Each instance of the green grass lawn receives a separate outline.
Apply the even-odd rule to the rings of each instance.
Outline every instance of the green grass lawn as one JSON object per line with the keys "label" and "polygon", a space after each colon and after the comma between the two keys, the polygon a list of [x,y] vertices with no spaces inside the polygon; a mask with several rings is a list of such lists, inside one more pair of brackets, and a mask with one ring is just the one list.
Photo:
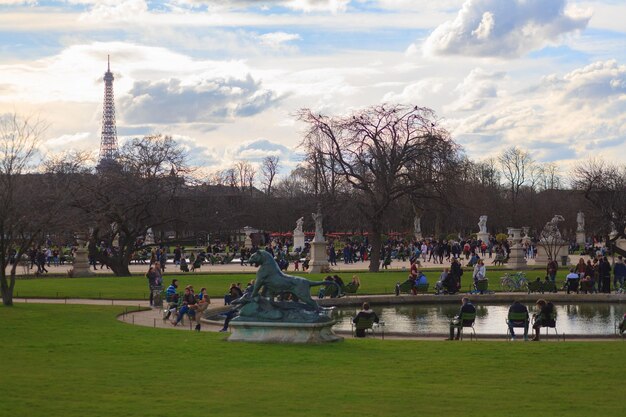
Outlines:
{"label": "green grass lawn", "polygon": [[19,304],[11,308],[0,307],[0,385],[3,389],[0,415],[10,416],[220,416],[497,416],[624,416],[625,345],[621,342],[548,342],[534,343],[413,341],[409,340],[347,339],[341,343],[322,345],[284,345],[227,343],[224,334],[191,332],[133,326],[115,320],[120,307]]}
{"label": "green grass lawn", "polygon": [[[149,295],[147,281],[144,276],[122,277],[101,276],[90,278],[42,278],[18,280],[15,289],[15,297],[74,298],[133,299],[147,299]],[[181,291],[185,285],[190,284],[198,291],[201,287],[206,287],[210,296],[215,297],[221,297],[226,293],[232,282],[240,282],[244,285],[255,277],[254,271],[248,274],[204,274],[166,275],[164,278],[166,287],[174,277],[179,279]],[[407,278],[408,272],[389,272],[369,273],[357,273],[360,278],[361,284],[358,294],[393,294],[396,282],[403,281]],[[507,271],[490,269],[487,275],[490,279],[490,290],[500,290],[499,279]],[[440,271],[429,270],[425,272],[430,282],[430,291],[433,292],[434,284],[438,279]],[[471,271],[466,271],[462,279],[463,291],[467,291],[469,285],[471,281]],[[314,280],[322,280],[326,274],[301,274],[307,278]],[[557,276],[557,283],[560,288],[566,274],[566,270],[560,270]],[[527,278],[532,279],[542,275],[541,271],[527,271]],[[339,274],[347,283],[353,274],[349,272]],[[319,289],[313,288],[315,294]]]}

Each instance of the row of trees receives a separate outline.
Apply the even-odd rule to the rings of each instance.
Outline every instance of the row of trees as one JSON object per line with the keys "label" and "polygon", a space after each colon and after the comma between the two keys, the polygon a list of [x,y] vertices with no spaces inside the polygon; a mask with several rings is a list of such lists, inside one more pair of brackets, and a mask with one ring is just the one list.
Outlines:
{"label": "row of trees", "polygon": [[464,235],[476,231],[476,221],[481,214],[488,214],[490,232],[504,231],[507,226],[529,226],[538,232],[554,214],[563,214],[573,232],[577,210],[585,210],[589,230],[607,237],[613,226],[623,238],[626,225],[626,168],[599,161],[582,162],[571,175],[574,181],[563,181],[555,164],[537,164],[527,152],[513,147],[496,158],[476,162],[469,160],[428,108],[399,106],[375,106],[347,116],[331,117],[302,109],[297,117],[308,126],[301,143],[305,161],[279,180],[280,159],[268,156],[258,168],[244,160],[201,181],[188,165],[184,149],[169,137],[153,136],[130,140],[120,150],[118,162],[93,167],[86,155],[73,153],[49,159],[36,152],[46,126],[40,121],[13,116],[0,118],[0,285],[4,304],[11,304],[16,265],[9,267],[8,260],[14,250],[19,256],[38,244],[48,235],[72,241],[74,231],[92,229],[95,241],[116,242],[118,250],[107,261],[117,275],[129,275],[128,262],[149,227],[163,239],[175,243],[202,233],[226,240],[231,232],[248,224],[268,231],[291,231],[297,218],[305,215],[305,226],[314,227],[308,215],[320,204],[325,215],[325,231],[368,232],[372,250],[370,270],[378,271],[381,236],[388,231],[411,231],[414,215],[421,215],[423,231],[436,237],[452,233]]}

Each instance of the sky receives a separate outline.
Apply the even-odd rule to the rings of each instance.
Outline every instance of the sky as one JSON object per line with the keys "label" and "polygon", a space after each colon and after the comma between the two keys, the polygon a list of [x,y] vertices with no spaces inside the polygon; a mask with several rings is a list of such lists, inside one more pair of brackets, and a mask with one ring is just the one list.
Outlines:
{"label": "sky", "polygon": [[170,134],[188,149],[192,164],[211,170],[224,169],[241,159],[257,164],[267,155],[279,155],[284,173],[296,166],[301,156],[300,142],[305,128],[294,115],[302,107],[327,115],[345,115],[373,105],[398,103],[431,107],[471,160],[487,159],[514,145],[527,149],[538,162],[559,162],[562,167],[571,167],[595,156],[623,164],[626,143],[626,0],[182,0],[160,1],[130,0],[70,0],[60,1],[0,0],[0,113],[36,114],[50,124],[41,146],[42,153],[84,149],[98,155],[104,88],[103,78],[109,54],[114,81],[118,141],[148,134]]}

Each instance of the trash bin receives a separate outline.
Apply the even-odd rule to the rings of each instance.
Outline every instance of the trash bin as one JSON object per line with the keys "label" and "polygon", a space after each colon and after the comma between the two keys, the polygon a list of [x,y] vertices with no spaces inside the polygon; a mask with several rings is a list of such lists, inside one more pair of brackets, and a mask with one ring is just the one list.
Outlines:
{"label": "trash bin", "polygon": [[561,260],[562,266],[568,266],[568,257],[566,254],[565,256],[561,256]]}
{"label": "trash bin", "polygon": [[161,295],[163,287],[161,286],[153,286],[151,287],[152,295],[152,305],[155,307],[163,307],[163,300]]}

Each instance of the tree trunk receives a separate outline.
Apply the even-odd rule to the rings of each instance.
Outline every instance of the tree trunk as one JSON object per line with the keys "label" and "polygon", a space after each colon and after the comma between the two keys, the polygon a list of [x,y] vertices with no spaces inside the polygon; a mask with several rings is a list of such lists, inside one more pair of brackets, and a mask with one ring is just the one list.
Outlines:
{"label": "tree trunk", "polygon": [[379,219],[370,224],[369,234],[369,238],[371,245],[371,249],[369,271],[372,272],[379,272],[380,266],[381,235],[382,223]]}
{"label": "tree trunk", "polygon": [[109,258],[108,264],[111,269],[116,276],[131,276],[128,259],[124,256],[117,255]]}
{"label": "tree trunk", "polygon": [[14,273],[11,274],[11,278],[9,282],[7,281],[6,272],[1,270],[0,275],[0,287],[2,295],[2,302],[4,306],[13,306],[13,294],[15,281],[15,277]]}

